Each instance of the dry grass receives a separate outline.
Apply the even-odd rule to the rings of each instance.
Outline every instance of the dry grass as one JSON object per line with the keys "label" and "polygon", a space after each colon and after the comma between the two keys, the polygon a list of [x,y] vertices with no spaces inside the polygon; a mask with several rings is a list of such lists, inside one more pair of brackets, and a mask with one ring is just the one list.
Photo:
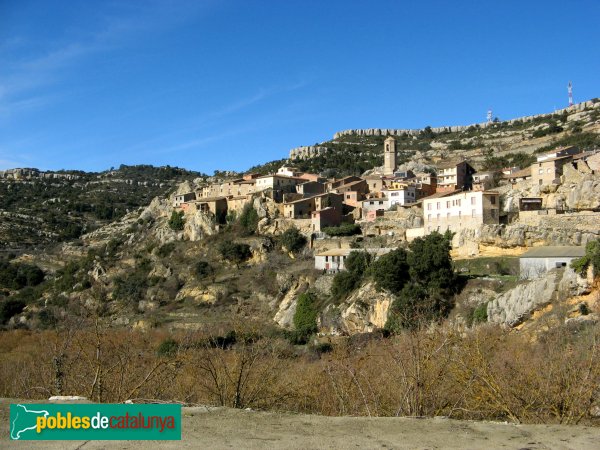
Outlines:
{"label": "dry grass", "polygon": [[[149,332],[109,329],[99,325],[82,329],[36,332],[19,330],[3,332],[0,341],[0,396],[39,399],[53,394],[84,395],[101,402],[120,402],[132,398],[174,400],[182,402],[282,410],[329,415],[380,416],[446,416],[465,419],[507,420],[519,423],[598,423],[589,413],[598,403],[600,372],[600,326],[590,326],[576,330],[559,328],[532,342],[530,337],[489,326],[479,327],[465,336],[442,328],[410,332],[388,339],[357,342],[346,340],[334,345],[333,351],[316,357],[314,353],[303,352],[279,338],[255,338],[253,333],[239,333],[237,343],[210,340],[205,333],[197,332],[172,336],[158,330]],[[181,344],[174,353],[160,356],[156,350],[168,336]]]}

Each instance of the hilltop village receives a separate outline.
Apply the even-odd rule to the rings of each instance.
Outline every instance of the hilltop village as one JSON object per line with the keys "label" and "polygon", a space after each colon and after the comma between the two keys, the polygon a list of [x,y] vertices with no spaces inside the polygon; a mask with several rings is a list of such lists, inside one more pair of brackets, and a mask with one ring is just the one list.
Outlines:
{"label": "hilltop village", "polygon": [[[328,233],[335,236],[344,235],[344,229],[352,234],[352,224],[375,227],[379,235],[383,231],[376,224],[408,215],[412,216],[412,224],[401,228],[407,242],[435,231],[459,233],[477,229],[483,225],[495,225],[515,223],[521,220],[535,223],[537,217],[583,215],[588,223],[600,219],[600,210],[588,205],[580,207],[568,207],[559,201],[551,205],[545,194],[554,192],[565,182],[565,176],[600,174],[600,150],[581,152],[576,146],[562,147],[536,156],[536,161],[527,167],[506,167],[496,171],[478,171],[466,159],[443,161],[420,172],[399,169],[397,162],[396,138],[389,136],[384,141],[383,167],[375,168],[369,175],[326,178],[318,174],[301,172],[292,165],[283,165],[273,174],[249,173],[240,178],[209,184],[195,191],[180,193],[174,197],[173,207],[183,213],[202,212],[219,225],[238,215],[257,198],[268,203],[274,212],[276,230],[295,227],[313,241],[328,238]],[[352,249],[315,253],[315,268],[334,272],[344,268],[344,260]],[[520,196],[511,209],[504,206],[515,192],[531,191],[532,186],[539,195],[534,197]]]}

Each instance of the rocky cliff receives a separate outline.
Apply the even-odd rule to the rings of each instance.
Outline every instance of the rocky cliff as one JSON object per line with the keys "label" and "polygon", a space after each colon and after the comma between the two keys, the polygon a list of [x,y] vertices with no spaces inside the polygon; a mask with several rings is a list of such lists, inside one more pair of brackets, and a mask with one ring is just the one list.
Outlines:
{"label": "rocky cliff", "polygon": [[[369,129],[353,129],[340,131],[334,134],[334,140],[348,135],[367,136],[384,136],[388,135],[397,136],[407,135],[414,136],[418,135],[423,132],[423,129],[388,129],[373,128]],[[587,108],[600,108],[600,100],[595,99],[579,103],[572,106],[549,113],[522,117],[506,121],[511,125],[518,121],[523,122],[530,122],[535,119],[549,117],[554,114],[560,114],[564,113],[571,114],[579,113],[583,111]],[[461,126],[453,126],[431,127],[432,133],[457,132],[467,131],[471,127],[486,128],[493,124],[487,122]],[[580,118],[576,116],[571,120],[579,120]]]}
{"label": "rocky cliff", "polygon": [[587,280],[580,277],[572,270],[568,268],[553,270],[534,280],[522,282],[513,289],[505,293],[488,303],[487,310],[488,321],[494,323],[515,327],[530,317],[535,310],[556,301],[560,302],[572,297],[588,292],[590,286]]}

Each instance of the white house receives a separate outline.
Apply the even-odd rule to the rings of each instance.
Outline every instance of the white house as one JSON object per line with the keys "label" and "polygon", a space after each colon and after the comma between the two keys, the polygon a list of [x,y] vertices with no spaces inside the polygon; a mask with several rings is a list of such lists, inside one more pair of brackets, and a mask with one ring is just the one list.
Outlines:
{"label": "white house", "polygon": [[499,224],[499,194],[494,191],[466,191],[444,196],[439,194],[423,199],[424,229],[426,234],[436,231],[443,232],[447,230],[456,231],[466,228],[475,228],[483,224]]}
{"label": "white house", "polygon": [[363,215],[370,211],[375,211],[380,210],[385,211],[389,209],[391,205],[390,206],[390,201],[386,196],[381,198],[372,198],[362,201],[362,205]]}
{"label": "white house", "polygon": [[350,253],[354,251],[360,252],[365,251],[371,254],[375,259],[393,250],[393,248],[383,248],[355,249],[347,248],[345,249],[335,249],[315,254],[315,269],[320,270],[324,270],[330,272],[336,272],[341,270],[345,270],[344,264]]}
{"label": "white house", "polygon": [[386,188],[381,191],[384,196],[389,199],[389,207],[397,204],[400,205],[404,205],[410,203],[415,203],[417,196],[416,188],[414,185],[410,185],[399,188]]}
{"label": "white house", "polygon": [[573,259],[580,258],[585,255],[585,247],[573,246],[545,246],[534,248],[524,253],[519,257],[520,269],[520,277],[523,279],[533,279],[539,277],[550,270],[558,268],[564,268],[571,271],[570,264]]}
{"label": "white house", "polygon": [[273,174],[271,175],[267,175],[256,178],[255,191],[258,192],[263,191],[267,189],[282,190],[287,192],[291,192],[295,191],[296,184],[297,185],[305,182],[306,180],[300,178],[289,176],[277,174]]}

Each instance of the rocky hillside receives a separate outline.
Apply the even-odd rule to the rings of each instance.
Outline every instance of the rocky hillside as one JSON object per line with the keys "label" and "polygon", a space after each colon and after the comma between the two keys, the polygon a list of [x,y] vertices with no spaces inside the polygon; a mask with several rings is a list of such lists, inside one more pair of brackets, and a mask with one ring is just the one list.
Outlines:
{"label": "rocky hillside", "polygon": [[200,173],[172,167],[130,166],[123,166],[118,169],[95,173],[76,171],[43,172],[36,169],[13,169],[0,172],[0,251],[8,253],[75,239],[81,235],[120,218],[139,207],[148,205],[155,196],[166,193],[182,181],[206,176]]}
{"label": "rocky hillside", "polygon": [[[290,150],[289,160],[301,170],[311,172],[323,172],[327,175],[358,175],[382,165],[383,142],[389,134],[397,139],[398,156],[399,164],[404,164],[403,168],[416,168],[420,170],[447,158],[467,158],[479,169],[497,168],[508,164],[523,166],[532,163],[531,155],[565,145],[578,145],[582,150],[600,146],[600,99],[593,99],[556,112],[501,121],[463,126],[429,127],[420,130],[404,129],[379,129],[347,130],[335,133],[334,139],[312,146],[299,147]],[[251,168],[250,171],[272,170],[285,161],[281,160]]]}

